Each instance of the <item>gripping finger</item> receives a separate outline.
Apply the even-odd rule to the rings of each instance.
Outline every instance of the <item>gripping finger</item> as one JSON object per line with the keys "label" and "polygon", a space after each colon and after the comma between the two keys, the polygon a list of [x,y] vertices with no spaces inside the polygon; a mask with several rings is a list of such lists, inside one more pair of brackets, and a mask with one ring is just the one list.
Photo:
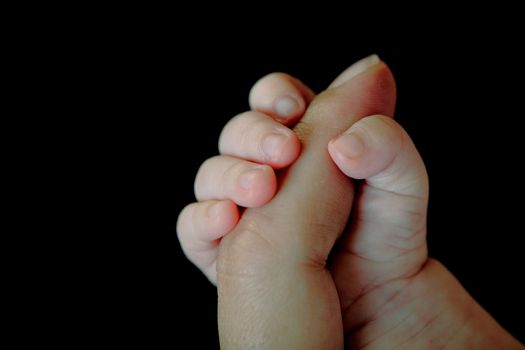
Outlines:
{"label": "gripping finger", "polygon": [[282,123],[289,126],[294,124],[301,118],[309,104],[315,96],[311,89],[306,86],[299,80],[285,73],[271,73],[260,79],[251,89],[249,100],[252,109],[266,114],[272,117]]}
{"label": "gripping finger", "polygon": [[232,230],[239,220],[239,214],[237,206],[229,200],[219,201],[210,200],[203,202],[193,203],[185,207],[180,214],[177,223],[177,232],[181,246],[188,259],[203,271],[214,284],[217,277],[214,265],[217,255],[218,244],[221,238]]}
{"label": "gripping finger", "polygon": [[300,142],[296,134],[270,117],[258,112],[251,111],[239,115],[230,120],[223,130],[219,140],[219,149],[221,154],[228,155],[270,165],[276,169],[288,166],[298,157],[300,150]]}
{"label": "gripping finger", "polygon": [[262,165],[236,158],[227,156],[217,156],[209,159],[203,163],[198,172],[195,183],[195,194],[198,201],[216,199],[214,200],[230,199],[237,204],[244,207],[257,207],[263,205],[269,201],[275,193],[277,184],[275,174],[272,168],[266,165]]}

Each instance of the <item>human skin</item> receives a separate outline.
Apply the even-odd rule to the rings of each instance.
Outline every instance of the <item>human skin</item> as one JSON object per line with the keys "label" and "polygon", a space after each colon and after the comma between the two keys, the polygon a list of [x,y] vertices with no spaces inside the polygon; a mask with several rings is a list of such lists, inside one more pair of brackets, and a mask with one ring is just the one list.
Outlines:
{"label": "human skin", "polygon": [[[521,348],[468,294],[443,266],[427,257],[425,235],[426,209],[428,185],[423,165],[408,136],[393,120],[380,116],[367,117],[354,125],[360,127],[353,131],[365,139],[366,151],[355,157],[342,157],[345,151],[356,152],[355,139],[342,137],[328,145],[330,141],[364,116],[377,114],[392,115],[395,96],[393,80],[386,66],[380,63],[339,86],[328,90],[316,98],[295,130],[304,146],[299,160],[279,176],[280,186],[277,195],[266,206],[246,210],[234,230],[222,239],[218,263],[219,321],[221,344],[224,348],[277,348],[326,349],[343,347],[343,339],[349,347],[365,348]],[[352,181],[340,171],[352,177],[366,179],[354,200]],[[350,215],[352,202],[355,206],[346,232],[345,227]],[[381,160],[375,163],[369,158],[380,155]],[[342,234],[342,238],[333,251],[335,240]]]}

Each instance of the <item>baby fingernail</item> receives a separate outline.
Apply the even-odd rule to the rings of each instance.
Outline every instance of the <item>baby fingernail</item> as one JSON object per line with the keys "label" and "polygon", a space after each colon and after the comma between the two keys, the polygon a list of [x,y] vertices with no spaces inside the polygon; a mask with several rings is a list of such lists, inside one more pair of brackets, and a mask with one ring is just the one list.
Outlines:
{"label": "baby fingernail", "polygon": [[355,132],[350,132],[342,135],[333,141],[333,147],[344,156],[348,158],[357,158],[361,156],[365,151],[366,146],[362,137]]}
{"label": "baby fingernail", "polygon": [[241,174],[238,180],[239,184],[240,187],[246,190],[253,188],[253,187],[256,182],[257,178],[259,175],[263,170],[262,168],[253,168]]}
{"label": "baby fingernail", "polygon": [[217,202],[212,204],[207,208],[207,214],[210,219],[217,218],[215,217],[219,216],[221,202]]}
{"label": "baby fingernail", "polygon": [[274,104],[274,109],[275,113],[282,117],[291,117],[295,116],[301,112],[301,104],[297,97],[289,96],[284,96],[277,99]]}
{"label": "baby fingernail", "polygon": [[271,160],[276,160],[279,156],[284,145],[288,141],[288,136],[282,133],[272,132],[264,137],[262,144],[262,150],[267,158]]}

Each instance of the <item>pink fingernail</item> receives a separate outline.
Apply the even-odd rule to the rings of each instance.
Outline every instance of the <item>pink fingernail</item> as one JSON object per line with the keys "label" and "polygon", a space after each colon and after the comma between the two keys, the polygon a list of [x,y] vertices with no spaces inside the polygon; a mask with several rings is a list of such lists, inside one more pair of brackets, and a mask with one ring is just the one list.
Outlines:
{"label": "pink fingernail", "polygon": [[278,159],[284,145],[288,141],[288,136],[283,133],[278,133],[274,132],[265,136],[262,142],[262,150],[266,156],[270,160],[274,160],[274,161]]}
{"label": "pink fingernail", "polygon": [[217,202],[215,203],[210,205],[207,209],[207,214],[210,219],[213,219],[219,216],[221,202]]}
{"label": "pink fingernail", "polygon": [[239,176],[238,182],[240,187],[246,190],[252,189],[256,180],[259,175],[264,170],[261,168],[257,168],[246,171]]}
{"label": "pink fingernail", "polygon": [[301,109],[301,103],[297,100],[299,99],[295,97],[289,96],[283,96],[277,99],[274,104],[274,111],[280,116],[289,118],[295,116],[300,113]]}
{"label": "pink fingernail", "polygon": [[357,158],[361,156],[365,151],[366,147],[364,142],[361,136],[354,132],[350,132],[350,133],[342,135],[333,141],[333,147],[344,156],[348,158]]}

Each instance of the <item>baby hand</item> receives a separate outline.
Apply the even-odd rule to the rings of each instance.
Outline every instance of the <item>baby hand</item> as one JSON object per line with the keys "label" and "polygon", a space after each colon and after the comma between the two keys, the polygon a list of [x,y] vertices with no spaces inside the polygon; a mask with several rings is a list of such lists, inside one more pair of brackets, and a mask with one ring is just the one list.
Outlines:
{"label": "baby hand", "polygon": [[186,255],[209,279],[212,283],[216,285],[216,259],[221,238],[232,230],[238,222],[241,207],[259,207],[268,203],[275,194],[277,186],[275,170],[288,166],[296,160],[300,152],[300,142],[296,135],[288,126],[293,126],[303,115],[309,102],[313,99],[314,93],[297,79],[283,73],[274,73],[264,77],[255,84],[250,93],[250,104],[252,111],[243,113],[230,120],[224,128],[219,139],[219,150],[221,155],[206,160],[201,166],[195,179],[195,194],[198,201],[187,206],[180,213],[177,224],[177,231],[182,248]]}

